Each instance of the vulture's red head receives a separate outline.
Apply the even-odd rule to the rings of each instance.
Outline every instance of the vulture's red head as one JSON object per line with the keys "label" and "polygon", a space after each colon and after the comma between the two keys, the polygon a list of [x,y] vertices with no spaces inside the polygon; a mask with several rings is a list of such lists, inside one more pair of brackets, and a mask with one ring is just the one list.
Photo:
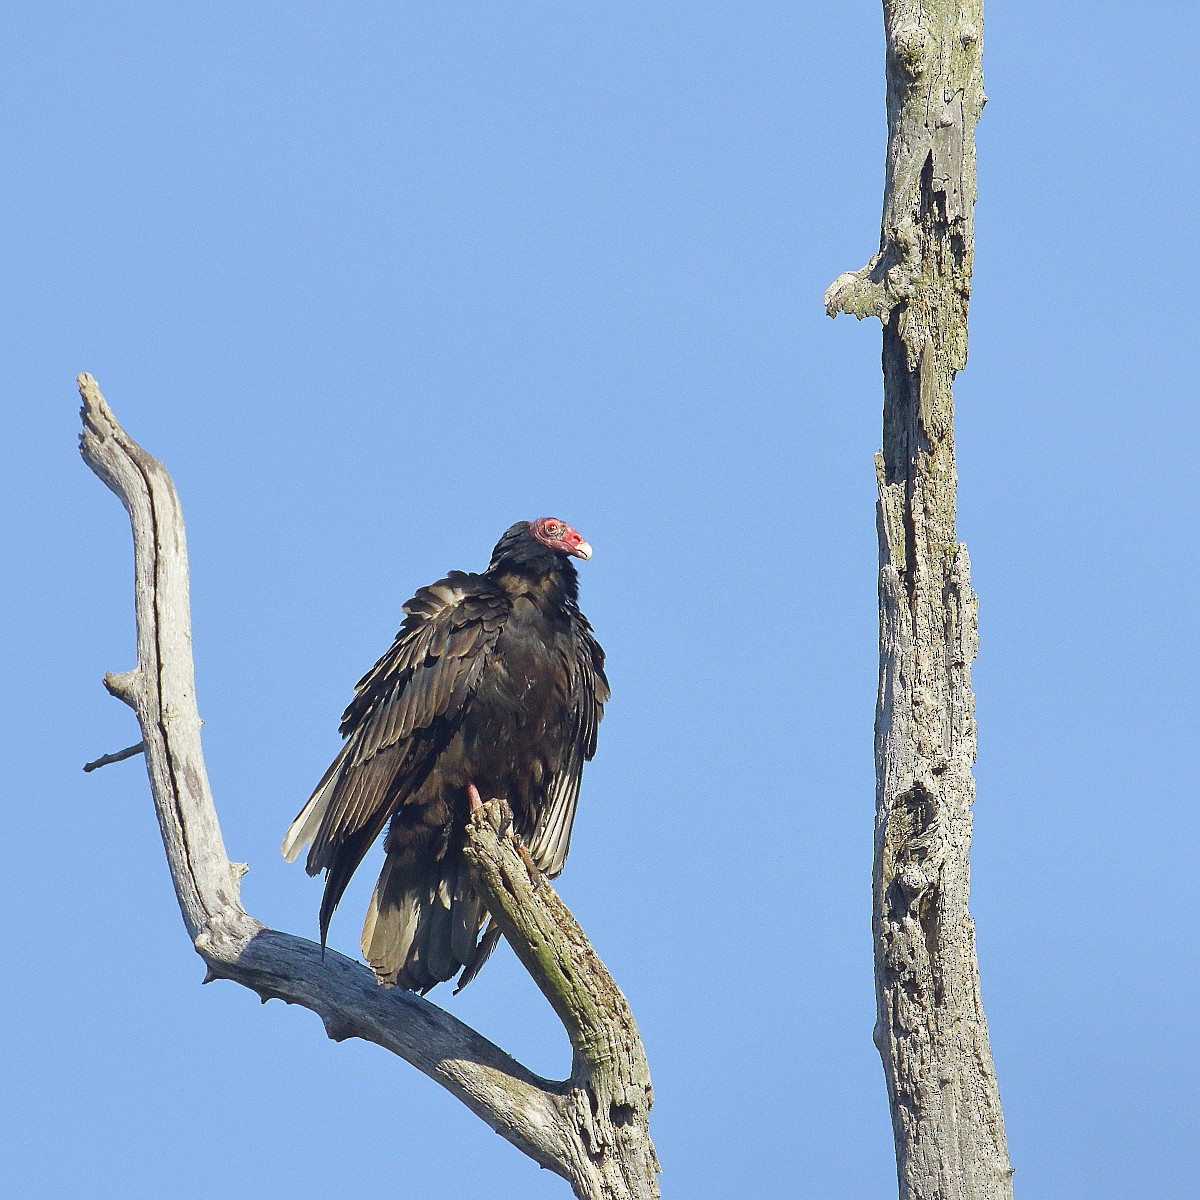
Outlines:
{"label": "vulture's red head", "polygon": [[575,529],[557,518],[547,517],[530,522],[529,531],[538,542],[556,552],[586,560],[591,557],[592,548]]}

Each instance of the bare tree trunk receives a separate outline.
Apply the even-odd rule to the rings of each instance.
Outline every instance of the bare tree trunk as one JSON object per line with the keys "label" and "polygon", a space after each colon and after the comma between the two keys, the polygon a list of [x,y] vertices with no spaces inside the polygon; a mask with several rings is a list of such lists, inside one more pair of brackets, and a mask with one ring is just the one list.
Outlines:
{"label": "bare tree trunk", "polygon": [[129,673],[105,676],[105,687],[136,710],[143,742],[106,760],[110,762],[143,750],[169,867],[188,934],[209,969],[205,981],[228,978],[269,998],[300,1004],[319,1014],[334,1041],[358,1036],[394,1052],[435,1080],[538,1164],[564,1177],[581,1200],[655,1200],[658,1164],[647,1128],[652,1091],[642,1043],[629,1005],[573,918],[544,877],[528,868],[513,836],[506,805],[498,799],[481,806],[469,822],[467,851],[489,909],[566,1028],[574,1051],[572,1074],[562,1083],[541,1079],[462,1022],[414,993],[380,987],[364,966],[297,936],[266,929],[242,909],[238,884],[247,867],[227,859],[206,775],[195,696],[184,523],[168,471],[128,437],[110,411],[91,375],[81,375],[83,459],[120,499],[130,514],[134,540],[137,667]]}
{"label": "bare tree trunk", "polygon": [[1013,1192],[999,1093],[981,1000],[973,925],[968,905],[976,726],[969,668],[977,650],[977,601],[970,584],[967,548],[956,540],[952,381],[966,360],[976,183],[974,129],[982,110],[982,0],[884,0],[889,134],[881,249],[862,270],[839,277],[826,294],[827,311],[879,316],[883,324],[884,424],[882,452],[877,455],[879,544],[880,676],[876,726],[877,804],[873,909],[878,1017],[875,1036],[887,1077],[902,1200],[1006,1200]]}

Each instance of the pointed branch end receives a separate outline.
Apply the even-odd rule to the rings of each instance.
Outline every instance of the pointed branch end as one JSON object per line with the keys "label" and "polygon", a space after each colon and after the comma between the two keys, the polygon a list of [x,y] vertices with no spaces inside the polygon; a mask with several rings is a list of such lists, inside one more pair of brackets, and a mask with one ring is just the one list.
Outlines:
{"label": "pointed branch end", "polygon": [[82,404],[80,412],[83,428],[80,437],[80,449],[86,460],[91,462],[90,455],[94,454],[103,441],[120,427],[102,394],[95,378],[87,372],[77,375],[77,385]]}
{"label": "pointed branch end", "polygon": [[475,794],[471,799],[471,809],[468,819],[468,835],[477,838],[482,837],[486,842],[491,843],[504,839],[512,829],[512,814],[505,799],[497,797],[484,801],[479,800],[479,793],[471,787]]}
{"label": "pointed branch end", "polygon": [[112,415],[101,392],[97,380],[89,373],[83,372],[78,374],[76,380],[78,389],[83,405],[83,412],[86,418],[91,413],[107,415],[110,419]]}
{"label": "pointed branch end", "polygon": [[[335,1042],[339,1043],[357,1035],[355,1031],[349,1023],[334,1014],[321,1017],[328,1037]],[[268,995],[263,995],[263,1002],[272,997]]]}

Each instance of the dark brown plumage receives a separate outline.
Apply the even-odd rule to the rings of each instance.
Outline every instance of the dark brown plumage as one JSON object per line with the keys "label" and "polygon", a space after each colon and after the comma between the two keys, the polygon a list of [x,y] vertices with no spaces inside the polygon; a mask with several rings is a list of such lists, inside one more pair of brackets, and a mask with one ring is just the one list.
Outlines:
{"label": "dark brown plumage", "polygon": [[515,828],[539,868],[552,878],[560,872],[567,854],[583,765],[595,753],[597,729],[609,691],[603,668],[604,656],[577,604],[577,576],[569,557],[590,558],[589,544],[561,520],[547,518],[513,525],[496,544],[489,567],[481,574],[457,572],[415,593],[394,644],[359,683],[340,725],[347,742],[288,831],[282,848],[289,861],[308,843],[307,872],[327,871],[319,925],[324,946],[330,918],[358,864],[388,821],[386,856],[364,923],[361,948],[380,982],[424,991],[462,971],[459,987],[472,979],[498,939],[494,925],[480,938],[486,910],[474,890],[462,853],[470,784],[485,798],[504,797],[512,809]]}

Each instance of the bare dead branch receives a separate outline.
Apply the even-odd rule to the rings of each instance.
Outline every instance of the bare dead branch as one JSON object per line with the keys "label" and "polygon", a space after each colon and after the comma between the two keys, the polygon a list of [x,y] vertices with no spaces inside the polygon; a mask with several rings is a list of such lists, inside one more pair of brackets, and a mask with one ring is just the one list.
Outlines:
{"label": "bare dead branch", "polygon": [[826,292],[826,311],[879,316],[883,323],[884,447],[877,457],[879,538],[880,674],[876,727],[877,802],[873,914],[878,1018],[875,1035],[887,1076],[902,1200],[1010,1200],[1012,1172],[980,989],[973,925],[968,909],[976,725],[969,669],[977,650],[977,607],[966,548],[957,541],[952,382],[966,360],[976,184],[974,130],[984,103],[982,75],[982,0],[884,0],[889,132],[881,249],[862,270],[841,275]]}
{"label": "bare dead branch", "polygon": [[[626,1000],[561,899],[525,853],[501,855],[501,829],[512,827],[502,802],[493,801],[472,813],[466,854],[489,901],[489,911],[566,1028],[574,1051],[569,1093],[574,1136],[567,1142],[574,1152],[582,1151],[608,1174],[617,1169],[654,1181],[660,1168],[647,1132],[649,1112],[653,1098],[649,1072],[636,1022]],[[619,1182],[615,1176],[607,1186],[615,1189]]]}
{"label": "bare dead branch", "polygon": [[134,542],[137,667],[105,679],[107,689],[135,709],[142,732],[148,775],[169,866],[188,935],[208,967],[206,981],[230,978],[260,995],[302,1005],[319,1014],[331,1039],[361,1038],[389,1049],[447,1088],[491,1127],[538,1163],[568,1180],[580,1200],[651,1200],[658,1196],[657,1164],[646,1123],[652,1095],[644,1051],[628,1005],[571,916],[545,879],[530,877],[512,832],[503,832],[499,804],[484,805],[469,825],[467,849],[491,912],[566,1026],[575,1052],[571,1078],[557,1083],[538,1077],[464,1023],[414,993],[380,987],[366,967],[300,937],[267,929],[244,911],[238,893],[245,865],[229,862],[205,773],[195,695],[184,522],[172,481],[164,466],[141,449],[120,427],[91,376],[81,375],[83,459],[120,499],[130,515]]}
{"label": "bare dead branch", "polygon": [[123,749],[119,751],[107,754],[85,764],[82,769],[85,773],[89,773],[101,767],[122,761],[135,756],[144,752],[144,743],[140,742],[135,745]]}

